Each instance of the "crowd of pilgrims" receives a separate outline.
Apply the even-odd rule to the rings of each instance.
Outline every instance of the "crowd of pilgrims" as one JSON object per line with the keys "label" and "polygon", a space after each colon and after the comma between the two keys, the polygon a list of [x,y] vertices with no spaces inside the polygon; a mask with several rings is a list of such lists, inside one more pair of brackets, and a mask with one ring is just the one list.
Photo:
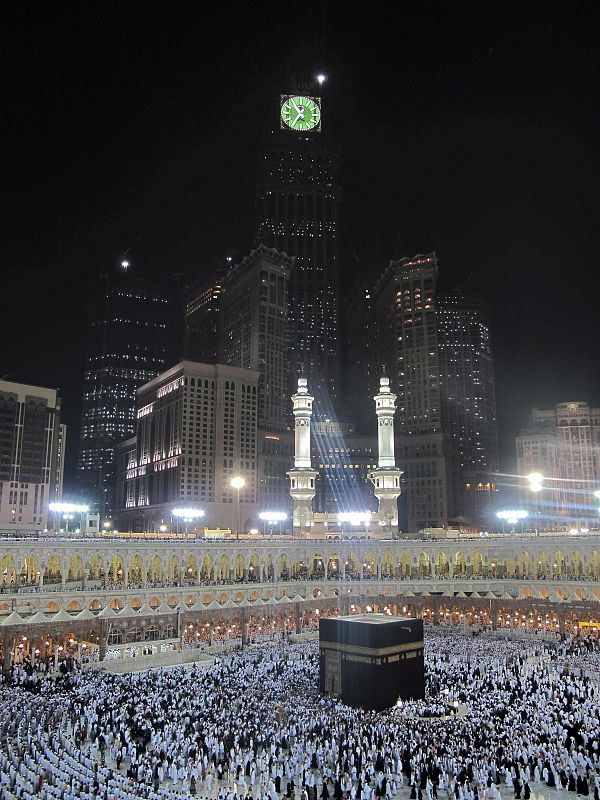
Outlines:
{"label": "crowd of pilgrims", "polygon": [[[565,791],[599,799],[600,686],[584,674],[590,661],[593,667],[599,651],[594,644],[575,640],[550,643],[430,632],[426,636],[427,699],[403,702],[383,713],[347,707],[318,693],[318,651],[316,642],[262,648],[226,655],[207,668],[175,668],[119,676],[97,670],[48,676],[28,675],[20,668],[0,690],[0,799],[34,798],[130,800],[141,797],[156,800],[194,796],[224,800],[344,800],[373,800],[396,797],[417,800],[500,800],[500,792],[525,800],[542,800],[543,792]],[[565,662],[577,668],[577,673],[565,671]]]}

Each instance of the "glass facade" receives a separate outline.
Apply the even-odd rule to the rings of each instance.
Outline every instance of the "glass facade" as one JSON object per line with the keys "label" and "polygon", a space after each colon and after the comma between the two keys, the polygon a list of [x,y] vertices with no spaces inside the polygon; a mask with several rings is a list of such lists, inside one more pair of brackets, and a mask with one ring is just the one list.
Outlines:
{"label": "glass facade", "polygon": [[96,503],[100,514],[109,513],[114,504],[115,458],[114,445],[135,434],[136,390],[162,372],[168,365],[172,332],[172,303],[161,291],[124,274],[119,280],[110,280],[88,308],[87,333],[78,475],[81,488],[87,502]]}
{"label": "glass facade", "polygon": [[441,408],[444,432],[448,434],[451,467],[449,476],[452,514],[492,522],[492,502],[495,491],[493,474],[497,469],[498,456],[494,374],[490,332],[490,316],[487,303],[480,297],[457,293],[443,295],[438,298],[438,335],[440,370]]}
{"label": "glass facade", "polygon": [[339,218],[342,188],[338,185],[339,161],[338,151],[324,132],[273,131],[265,143],[261,155],[257,193],[258,238],[261,242],[295,258],[290,277],[289,306],[290,388],[300,374],[306,376],[318,403],[327,392],[329,400],[335,400],[338,381],[339,359],[339,273],[340,269]]}

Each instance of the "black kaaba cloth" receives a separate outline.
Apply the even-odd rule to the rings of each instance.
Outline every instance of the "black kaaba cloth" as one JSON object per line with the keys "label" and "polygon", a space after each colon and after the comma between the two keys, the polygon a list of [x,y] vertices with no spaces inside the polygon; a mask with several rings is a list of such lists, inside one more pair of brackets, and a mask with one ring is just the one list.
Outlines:
{"label": "black kaaba cloth", "polygon": [[417,619],[370,613],[336,618],[321,618],[319,625],[320,669],[320,693],[339,698],[347,705],[376,710],[392,707],[398,699],[423,698],[425,693],[424,648],[423,623]]}

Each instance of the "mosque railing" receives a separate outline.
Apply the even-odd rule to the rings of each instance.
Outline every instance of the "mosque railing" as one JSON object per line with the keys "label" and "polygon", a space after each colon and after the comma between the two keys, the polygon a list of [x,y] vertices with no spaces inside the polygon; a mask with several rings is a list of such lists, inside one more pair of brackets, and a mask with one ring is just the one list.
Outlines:
{"label": "mosque railing", "polygon": [[[556,598],[559,590],[565,593],[564,602],[600,602],[600,590],[598,581],[585,578],[575,582],[563,579],[471,578],[423,578],[389,579],[365,578],[360,581],[333,581],[320,579],[215,584],[149,586],[143,587],[80,588],[40,587],[38,591],[0,592],[0,605],[5,605],[4,614],[30,606],[40,610],[53,603],[64,607],[75,600],[83,607],[89,607],[95,599],[104,606],[112,599],[120,599],[124,606],[137,597],[144,603],[155,596],[162,604],[172,597],[177,599],[177,607],[184,611],[189,607],[185,602],[188,597],[195,597],[193,605],[203,605],[202,596],[209,596],[211,602],[226,594],[228,601],[241,593],[243,600],[253,601],[251,596],[255,594],[257,599],[264,599],[268,593],[279,598],[287,594],[290,603],[300,595],[303,602],[330,600],[343,597],[410,597],[410,593],[421,596],[424,591],[439,599],[451,599],[469,600],[467,593],[477,593],[473,599],[487,599],[485,593],[492,592],[495,599],[508,595],[516,599],[541,601]],[[548,596],[526,594],[535,587],[548,591]],[[576,595],[575,589],[585,596]]]}

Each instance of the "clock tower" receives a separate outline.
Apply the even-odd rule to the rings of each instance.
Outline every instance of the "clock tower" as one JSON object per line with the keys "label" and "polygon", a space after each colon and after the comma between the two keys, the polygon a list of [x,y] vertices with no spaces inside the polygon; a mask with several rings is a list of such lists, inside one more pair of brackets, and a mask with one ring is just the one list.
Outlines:
{"label": "clock tower", "polygon": [[340,208],[342,196],[339,180],[339,153],[331,137],[327,99],[322,98],[320,84],[298,83],[272,99],[272,124],[264,140],[260,158],[257,188],[257,218],[258,240],[294,258],[289,283],[289,384],[290,391],[301,374],[307,378],[316,398],[315,411],[325,407],[332,413],[330,402],[335,403],[338,386],[340,322],[339,293],[340,258]]}

